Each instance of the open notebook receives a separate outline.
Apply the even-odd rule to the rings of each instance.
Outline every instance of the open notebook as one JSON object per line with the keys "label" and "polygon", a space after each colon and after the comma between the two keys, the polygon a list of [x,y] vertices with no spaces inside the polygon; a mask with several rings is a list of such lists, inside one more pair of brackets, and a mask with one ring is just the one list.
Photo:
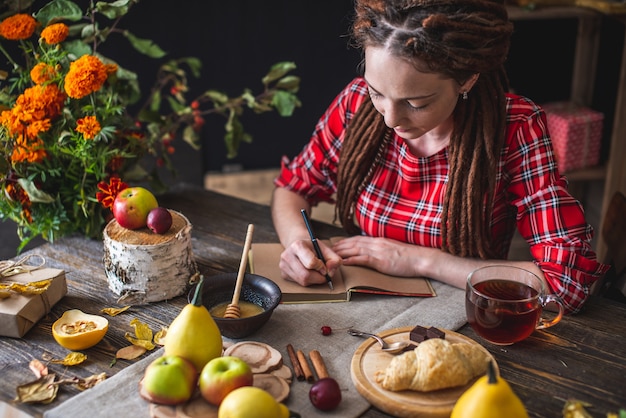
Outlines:
{"label": "open notebook", "polygon": [[296,283],[281,278],[279,267],[280,254],[284,250],[280,243],[252,243],[249,266],[251,272],[268,278],[275,282],[280,288],[282,292],[282,303],[348,302],[353,292],[419,297],[432,297],[436,294],[429,280],[421,277],[414,278],[390,276],[368,268],[356,266],[342,266],[332,279],[334,290],[330,289],[326,283],[312,286],[304,287]]}

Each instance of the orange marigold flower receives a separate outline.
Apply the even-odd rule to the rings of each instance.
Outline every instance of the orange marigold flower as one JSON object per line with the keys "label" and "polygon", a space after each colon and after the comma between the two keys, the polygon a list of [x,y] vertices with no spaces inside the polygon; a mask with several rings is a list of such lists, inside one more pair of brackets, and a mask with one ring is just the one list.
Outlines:
{"label": "orange marigold flower", "polygon": [[10,199],[18,202],[24,206],[30,206],[30,200],[27,193],[18,185],[14,183],[10,183],[6,185],[5,190]]}
{"label": "orange marigold flower", "polygon": [[129,187],[126,183],[122,182],[120,178],[116,176],[110,178],[109,183],[103,182],[98,183],[97,187],[101,191],[96,193],[96,197],[99,202],[106,208],[112,208],[113,204],[118,193],[125,189]]}
{"label": "orange marigold flower", "polygon": [[43,141],[38,138],[29,141],[22,136],[19,136],[16,141],[15,146],[11,155],[11,159],[12,163],[28,162],[33,163],[39,163],[48,156],[45,150]]}
{"label": "orange marigold flower", "polygon": [[124,157],[117,156],[112,158],[109,164],[109,169],[113,172],[120,170],[123,165],[124,161]]}
{"label": "orange marigold flower", "polygon": [[22,135],[26,134],[29,139],[33,139],[41,132],[47,131],[51,125],[50,120],[56,118],[61,113],[65,96],[54,83],[42,86],[38,85],[25,89],[23,93],[18,97],[14,106],[11,110],[0,113],[0,122],[7,130],[10,136]]}
{"label": "orange marigold flower", "polygon": [[30,73],[31,78],[36,85],[41,85],[51,80],[55,77],[56,73],[54,67],[45,63],[41,62],[33,67]]}
{"label": "orange marigold flower", "polygon": [[69,33],[69,27],[63,23],[56,23],[45,27],[41,33],[41,38],[45,40],[47,44],[57,44],[64,41],[67,37]]}
{"label": "orange marigold flower", "polygon": [[10,183],[5,186],[5,192],[9,197],[11,199],[18,202],[22,205],[22,216],[28,223],[32,223],[31,201],[26,192],[19,186],[16,184]]}
{"label": "orange marigold flower", "polygon": [[85,139],[92,139],[100,132],[101,128],[100,124],[95,116],[87,116],[77,120],[77,124],[76,131],[82,133]]}
{"label": "orange marigold flower", "polygon": [[0,36],[10,40],[21,40],[29,38],[34,32],[38,22],[31,16],[27,14],[17,14],[7,18],[0,23]]}
{"label": "orange marigold flower", "polygon": [[106,71],[108,74],[112,74],[117,72],[118,68],[117,64],[106,64],[105,67],[106,67]]}
{"label": "orange marigold flower", "polygon": [[90,55],[84,55],[70,64],[70,68],[65,78],[65,92],[72,98],[79,99],[87,95],[100,89],[106,80],[108,75],[106,67],[97,57]]}

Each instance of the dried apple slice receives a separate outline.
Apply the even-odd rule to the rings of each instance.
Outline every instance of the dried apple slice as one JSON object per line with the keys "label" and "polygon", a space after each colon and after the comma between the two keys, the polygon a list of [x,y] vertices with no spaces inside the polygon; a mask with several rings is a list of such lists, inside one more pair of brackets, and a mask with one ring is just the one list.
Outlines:
{"label": "dried apple slice", "polygon": [[267,344],[261,342],[251,341],[243,341],[233,344],[224,351],[224,356],[233,356],[238,357],[245,361],[250,367],[254,374],[271,372],[273,370],[279,369],[283,364],[282,355],[278,350]]}
{"label": "dried apple slice", "polygon": [[289,396],[290,388],[286,380],[270,373],[253,374],[253,386],[263,389],[272,395],[278,402],[282,402]]}

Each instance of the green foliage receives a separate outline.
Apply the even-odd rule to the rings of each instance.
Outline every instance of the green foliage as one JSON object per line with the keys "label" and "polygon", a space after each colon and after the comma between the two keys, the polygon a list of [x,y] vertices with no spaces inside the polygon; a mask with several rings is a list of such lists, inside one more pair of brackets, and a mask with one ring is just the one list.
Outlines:
{"label": "green foliage", "polygon": [[[168,60],[158,69],[153,86],[146,92],[140,91],[138,75],[102,54],[100,46],[106,42],[127,42],[136,52],[155,59],[162,59],[167,54],[152,41],[119,26],[125,16],[139,0],[89,1],[85,11],[77,3],[69,0],[51,0],[32,15],[40,24],[31,38],[12,42],[0,36],[0,52],[12,66],[8,69],[0,68],[0,112],[12,108],[19,95],[34,85],[29,72],[37,63],[46,63],[58,72],[50,82],[63,89],[65,76],[72,62],[85,55],[93,55],[106,65],[113,65],[116,69],[99,90],[79,99],[67,97],[60,116],[53,120],[50,129],[38,135],[44,146],[46,158],[36,161],[17,161],[12,155],[16,148],[17,135],[0,125],[0,219],[10,219],[16,222],[21,240],[20,251],[34,236],[41,236],[50,241],[67,234],[76,232],[99,238],[109,212],[97,199],[98,184],[118,175],[126,183],[147,182],[157,194],[165,188],[158,175],[159,166],[176,171],[169,157],[175,149],[173,142],[179,138],[199,150],[203,145],[201,135],[206,116],[214,115],[224,118],[224,138],[229,158],[235,157],[241,144],[252,141],[252,137],[245,131],[241,119],[247,110],[256,113],[275,112],[284,117],[290,116],[301,104],[297,97],[300,79],[290,73],[297,68],[293,62],[275,63],[261,80],[262,91],[254,93],[245,87],[239,96],[232,97],[214,88],[208,89],[190,99],[188,77],[200,78],[202,63],[197,57],[182,57]],[[44,28],[55,23],[63,23],[69,27],[69,36],[59,44],[49,46],[39,35]],[[1,20],[23,12],[34,4],[29,0],[3,2]],[[76,130],[79,119],[95,115],[101,128],[92,139]],[[8,53],[7,43],[16,43],[22,55],[16,59]],[[27,197],[18,199],[8,192],[8,188],[21,190]]]}

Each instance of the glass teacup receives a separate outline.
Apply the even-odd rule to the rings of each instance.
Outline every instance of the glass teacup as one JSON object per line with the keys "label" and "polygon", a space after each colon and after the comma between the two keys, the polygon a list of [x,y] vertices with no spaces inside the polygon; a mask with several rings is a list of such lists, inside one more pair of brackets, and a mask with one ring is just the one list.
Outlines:
{"label": "glass teacup", "polygon": [[[564,309],[559,297],[549,293],[543,280],[531,272],[522,268],[502,265],[492,265],[477,269],[468,275],[466,289],[466,311],[468,322],[477,334],[489,342],[499,345],[509,345],[527,338],[537,329],[547,328],[556,324],[562,319]],[[553,303],[558,309],[555,316],[550,319],[542,318],[543,311],[548,303]]]}

